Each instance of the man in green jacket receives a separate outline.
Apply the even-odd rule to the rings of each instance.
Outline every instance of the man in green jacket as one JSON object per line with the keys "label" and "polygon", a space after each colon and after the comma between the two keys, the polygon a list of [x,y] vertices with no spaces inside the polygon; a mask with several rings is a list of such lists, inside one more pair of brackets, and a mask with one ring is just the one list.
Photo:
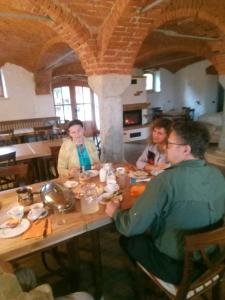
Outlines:
{"label": "man in green jacket", "polygon": [[225,179],[218,169],[208,165],[203,158],[209,142],[209,135],[207,129],[201,124],[197,122],[176,122],[173,127],[168,139],[167,153],[168,159],[171,163],[172,167],[159,175],[148,184],[144,192],[130,210],[121,210],[117,203],[109,203],[106,208],[106,213],[115,220],[115,224],[118,230],[122,234],[121,241],[121,245],[128,254],[131,259],[138,261],[148,270],[158,277],[167,282],[178,284],[181,278],[183,267],[183,238],[186,233],[191,232],[197,229],[207,229],[213,226],[223,218],[225,209]]}

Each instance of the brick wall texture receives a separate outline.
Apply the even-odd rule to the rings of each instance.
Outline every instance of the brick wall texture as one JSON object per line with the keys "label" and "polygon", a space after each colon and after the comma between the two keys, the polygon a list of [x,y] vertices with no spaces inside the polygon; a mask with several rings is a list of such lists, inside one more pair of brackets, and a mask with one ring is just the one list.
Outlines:
{"label": "brick wall texture", "polygon": [[[37,94],[46,92],[52,72],[46,69],[47,60],[52,58],[53,50],[57,48],[59,52],[64,50],[57,45],[63,44],[73,49],[77,57],[76,65],[88,75],[106,74],[110,73],[121,74],[131,74],[137,55],[140,55],[139,62],[145,61],[146,57],[150,58],[160,54],[164,55],[168,52],[176,54],[180,50],[210,60],[219,74],[225,74],[225,0],[216,1],[210,0],[166,0],[144,12],[140,12],[140,9],[151,3],[155,3],[157,1],[137,0],[78,0],[74,1],[66,0],[19,0],[15,1],[9,0],[3,8],[22,14],[29,14],[37,16],[48,16],[49,20],[33,22],[28,20],[23,20],[23,25],[27,22],[30,32],[35,28],[40,31],[39,38],[36,42],[38,50],[26,54],[26,67],[35,73]],[[161,36],[156,36],[155,29],[165,29],[169,25],[172,29],[176,24],[176,31],[186,23],[191,33],[200,36],[209,36],[216,39],[208,40],[195,40]],[[4,0],[0,0],[0,8],[3,7]]]}

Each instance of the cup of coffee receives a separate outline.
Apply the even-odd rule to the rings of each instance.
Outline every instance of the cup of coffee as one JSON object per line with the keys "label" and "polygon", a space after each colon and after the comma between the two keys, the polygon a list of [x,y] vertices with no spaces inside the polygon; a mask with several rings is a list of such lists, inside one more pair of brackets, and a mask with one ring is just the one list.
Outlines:
{"label": "cup of coffee", "polygon": [[124,175],[125,173],[125,167],[118,167],[117,169],[116,167],[116,171],[118,175]]}
{"label": "cup of coffee", "polygon": [[23,187],[21,188],[20,188],[16,190],[18,202],[20,205],[27,206],[32,204],[33,202],[33,197],[32,188],[30,187]]}

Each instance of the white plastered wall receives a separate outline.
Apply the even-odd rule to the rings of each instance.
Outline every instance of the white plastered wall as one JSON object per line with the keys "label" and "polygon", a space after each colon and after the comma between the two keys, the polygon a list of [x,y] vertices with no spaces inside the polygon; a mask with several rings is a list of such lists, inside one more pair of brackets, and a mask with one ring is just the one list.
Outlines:
{"label": "white plastered wall", "polygon": [[160,69],[161,81],[161,93],[152,93],[148,92],[147,97],[151,104],[150,108],[158,106],[162,107],[163,111],[168,111],[173,109],[179,111],[182,109],[182,106],[187,106],[195,109],[195,119],[197,119],[200,115],[211,112],[216,112],[217,108],[218,88],[218,76],[206,74],[206,68],[212,64],[208,61],[203,61],[191,65],[184,68],[174,74],[164,69]]}
{"label": "white plastered wall", "polygon": [[44,117],[48,117],[55,116],[53,97],[51,94],[45,95],[36,95],[35,90],[34,75],[30,72],[23,68],[19,66],[7,63],[3,67],[3,72],[5,79],[8,96],[8,98],[0,98],[0,120],[3,121],[7,120],[26,119]]}

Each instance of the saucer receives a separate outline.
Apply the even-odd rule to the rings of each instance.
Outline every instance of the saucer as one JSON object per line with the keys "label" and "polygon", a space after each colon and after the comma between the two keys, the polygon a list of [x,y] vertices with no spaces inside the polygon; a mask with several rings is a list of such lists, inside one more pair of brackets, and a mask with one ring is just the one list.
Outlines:
{"label": "saucer", "polygon": [[78,184],[78,182],[76,181],[69,180],[67,181],[63,184],[66,188],[73,188],[77,186]]}
{"label": "saucer", "polygon": [[93,170],[95,169],[91,170],[86,171],[86,172],[89,178],[90,177],[91,178],[99,175],[99,171],[97,170]]}
{"label": "saucer", "polygon": [[48,210],[47,210],[43,208],[44,209],[34,209],[30,210],[30,211],[27,216],[28,220],[32,221],[36,221],[34,220],[45,218],[48,214]]}
{"label": "saucer", "polygon": [[22,205],[18,205],[11,208],[11,209],[7,211],[7,215],[14,218],[21,219],[22,219],[22,218],[24,214],[24,207]]}

